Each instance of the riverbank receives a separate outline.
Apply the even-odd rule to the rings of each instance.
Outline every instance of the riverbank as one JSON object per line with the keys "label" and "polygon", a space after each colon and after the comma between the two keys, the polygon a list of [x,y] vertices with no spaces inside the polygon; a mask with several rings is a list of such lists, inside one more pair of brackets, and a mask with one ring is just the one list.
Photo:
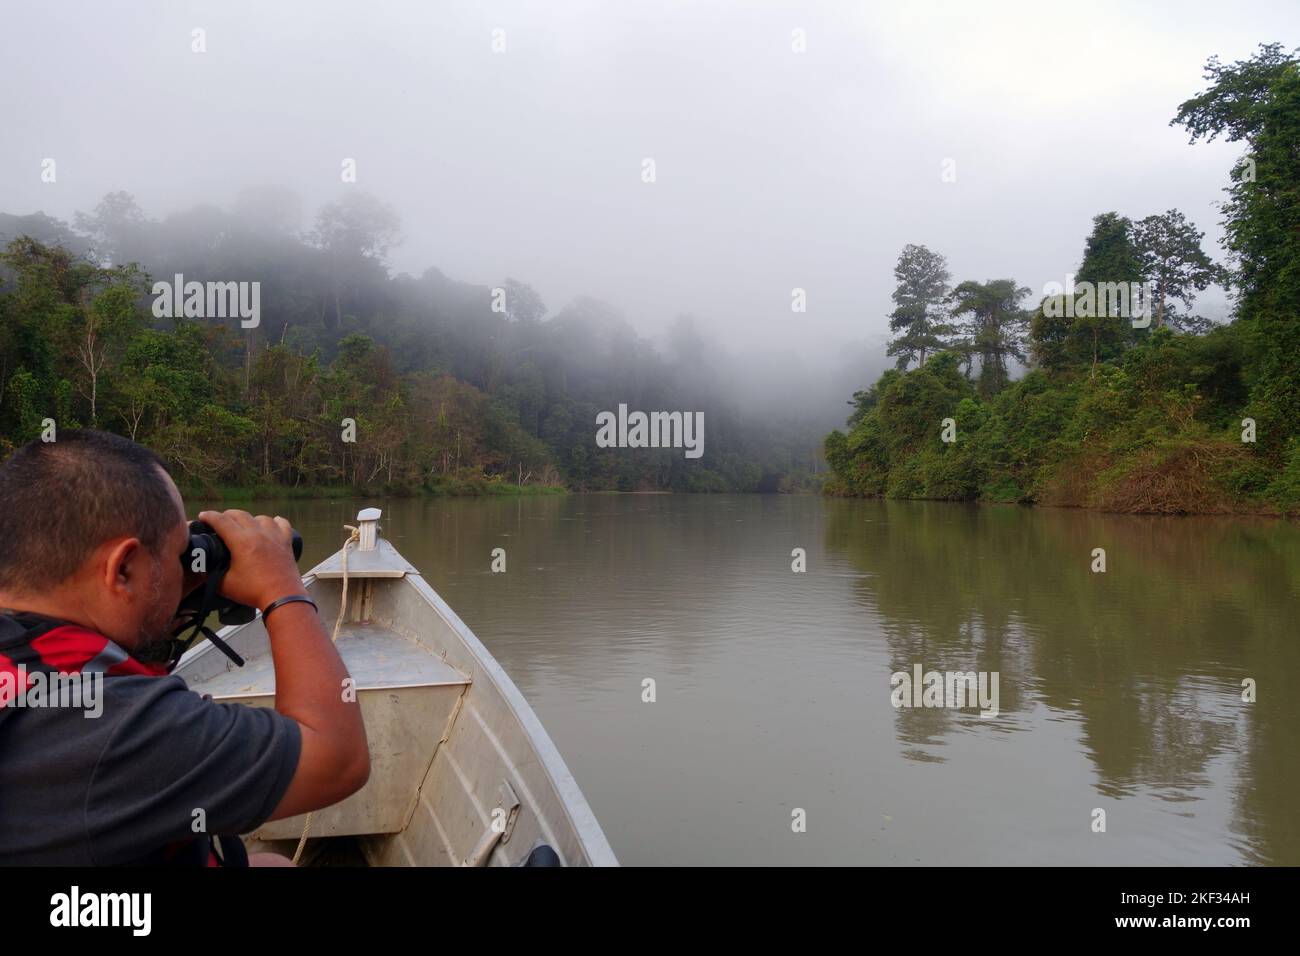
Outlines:
{"label": "riverbank", "polygon": [[381,492],[344,486],[285,486],[270,484],[243,486],[220,485],[212,486],[178,483],[183,496],[234,502],[270,498],[298,500],[331,500],[361,498],[481,497],[488,496],[511,497],[530,497],[568,494],[567,489],[559,485],[521,485],[479,478],[442,480],[435,485],[411,489],[387,489]]}
{"label": "riverbank", "polygon": [[846,497],[1043,504],[1125,514],[1300,515],[1300,443],[1267,405],[1249,400],[1242,369],[1251,331],[1232,324],[1202,336],[1176,335],[1163,330],[1092,372],[1033,370],[993,395],[985,395],[960,371],[960,356],[943,352],[910,371],[888,370],[872,388],[857,393],[847,432],[835,430],[825,440],[826,459],[832,471],[824,493]]}
{"label": "riverbank", "polygon": [[1254,502],[1230,502],[1226,505],[1218,503],[1199,506],[1195,503],[1178,506],[1123,507],[1108,503],[1091,503],[1072,501],[1011,500],[988,498],[962,499],[910,496],[870,495],[849,494],[828,487],[823,493],[824,497],[848,500],[855,499],[877,501],[936,502],[954,504],[997,505],[1014,505],[1034,510],[1069,510],[1117,515],[1167,517],[1231,517],[1277,519],[1297,519],[1300,513]]}
{"label": "riverbank", "polygon": [[[1132,515],[1189,516],[1295,517],[1300,514],[1300,504],[1289,490],[1288,475],[1258,477],[1259,467],[1241,447],[1227,440],[1199,437],[1193,440],[1166,440],[1120,455],[1096,442],[1089,451],[1078,453],[1058,462],[1042,464],[1024,484],[1009,470],[983,467],[982,481],[951,487],[928,480],[934,467],[949,464],[943,452],[914,456],[872,490],[838,476],[825,484],[822,492],[829,497],[911,501],[939,501],[1018,505]],[[982,471],[958,451],[952,456],[957,466]]]}

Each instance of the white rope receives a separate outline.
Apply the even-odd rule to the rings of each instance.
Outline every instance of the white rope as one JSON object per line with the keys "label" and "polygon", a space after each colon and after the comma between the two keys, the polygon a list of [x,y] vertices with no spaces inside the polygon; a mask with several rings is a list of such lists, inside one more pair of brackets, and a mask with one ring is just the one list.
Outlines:
{"label": "white rope", "polygon": [[[341,554],[342,588],[340,607],[331,639],[333,643],[337,642],[341,626],[346,612],[348,597],[348,577],[347,562],[348,548],[359,540],[359,529],[349,525],[342,526],[351,533],[344,543]],[[294,866],[298,865],[306,844],[313,820],[314,811],[309,811],[306,816],[301,836],[297,847],[292,859]]]}

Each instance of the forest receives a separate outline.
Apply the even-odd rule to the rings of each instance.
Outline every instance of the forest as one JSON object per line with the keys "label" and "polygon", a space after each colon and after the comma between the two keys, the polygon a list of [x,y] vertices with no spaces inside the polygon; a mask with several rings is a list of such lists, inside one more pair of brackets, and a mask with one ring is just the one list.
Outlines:
{"label": "forest", "polygon": [[[1279,44],[1265,44],[1247,61],[1206,63],[1207,89],[1181,104],[1172,120],[1194,143],[1222,138],[1243,147],[1222,201],[1223,262],[1206,253],[1203,232],[1178,209],[1100,212],[1073,275],[1030,307],[1033,291],[1010,278],[954,282],[945,257],[922,244],[905,245],[896,264],[888,371],[853,395],[847,427],[822,438],[826,425],[753,407],[718,372],[728,359],[688,315],[679,316],[660,345],[641,337],[613,305],[581,296],[553,313],[529,284],[509,277],[494,287],[458,281],[431,267],[418,276],[392,273],[387,254],[402,236],[398,212],[366,192],[352,191],[319,209],[306,229],[300,199],[281,186],[245,190],[227,209],[205,204],[155,220],[121,190],[67,222],[41,214],[0,216],[0,455],[56,426],[107,428],[145,443],[165,458],[183,487],[211,493],[517,493],[547,491],[807,492],[851,496],[1036,503],[1139,513],[1294,513],[1300,500],[1300,63]],[[703,413],[709,452],[699,460],[665,448],[604,448],[595,441],[598,417],[620,407]],[[156,306],[155,282],[175,277],[259,284],[260,315],[255,325]],[[1214,284],[1232,295],[1231,321],[1213,323],[1195,314],[1196,295]],[[1100,290],[1148,289],[1140,322],[1130,303]]]}
{"label": "forest", "polygon": [[[301,204],[292,191],[269,187],[245,191],[229,209],[205,206],[151,220],[128,192],[113,192],[70,224],[42,214],[0,217],[0,454],[43,434],[43,427],[100,427],[141,441],[164,457],[183,488],[223,494],[512,493],[561,490],[795,492],[816,486],[821,430],[807,423],[744,414],[714,368],[726,359],[689,316],[679,316],[661,348],[640,337],[612,305],[581,297],[552,315],[532,287],[511,278],[494,288],[455,281],[432,267],[418,277],[391,274],[385,256],[401,234],[397,212],[363,191],[322,207],[309,230],[300,230]],[[708,455],[700,460],[670,449],[600,448],[595,441],[597,416],[620,405],[702,414],[708,429]],[[153,283],[174,278],[258,284],[258,322],[190,315],[168,296],[162,308]]]}
{"label": "forest", "polygon": [[[1231,513],[1292,514],[1300,510],[1300,62],[1278,44],[1263,44],[1251,58],[1226,65],[1214,57],[1205,65],[1206,90],[1182,103],[1171,121],[1195,143],[1219,138],[1244,146],[1221,203],[1225,263],[1214,262],[1202,247],[1203,233],[1178,210],[1131,216],[1113,210],[1096,215],[1072,284],[1048,289],[1035,307],[1025,307],[1033,292],[1011,279],[953,282],[943,255],[921,245],[907,245],[898,259],[889,353],[897,362],[872,385],[854,394],[846,430],[832,431],[824,445],[833,476],[824,484],[826,493],[850,496],[1033,503],[1152,514]],[[1195,295],[1215,283],[1232,296],[1231,321],[1215,324],[1194,314]],[[1135,284],[1152,291],[1145,316],[1133,315],[1131,305],[1095,290]]]}

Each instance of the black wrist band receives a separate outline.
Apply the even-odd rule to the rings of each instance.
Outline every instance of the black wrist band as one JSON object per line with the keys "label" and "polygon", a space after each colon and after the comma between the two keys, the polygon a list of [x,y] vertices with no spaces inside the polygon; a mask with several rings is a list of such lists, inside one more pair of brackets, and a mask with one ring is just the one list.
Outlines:
{"label": "black wrist band", "polygon": [[298,602],[310,603],[314,610],[318,610],[317,606],[312,598],[304,594],[283,597],[272,602],[262,611],[262,617],[264,621],[270,613],[277,608],[286,604]]}

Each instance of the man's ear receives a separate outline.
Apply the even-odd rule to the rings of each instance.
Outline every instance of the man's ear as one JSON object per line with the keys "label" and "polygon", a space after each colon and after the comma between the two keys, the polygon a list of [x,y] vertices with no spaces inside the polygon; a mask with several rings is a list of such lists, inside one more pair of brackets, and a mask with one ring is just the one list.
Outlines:
{"label": "man's ear", "polygon": [[106,542],[101,548],[99,563],[104,586],[115,597],[132,598],[147,579],[150,557],[139,538],[129,537]]}

